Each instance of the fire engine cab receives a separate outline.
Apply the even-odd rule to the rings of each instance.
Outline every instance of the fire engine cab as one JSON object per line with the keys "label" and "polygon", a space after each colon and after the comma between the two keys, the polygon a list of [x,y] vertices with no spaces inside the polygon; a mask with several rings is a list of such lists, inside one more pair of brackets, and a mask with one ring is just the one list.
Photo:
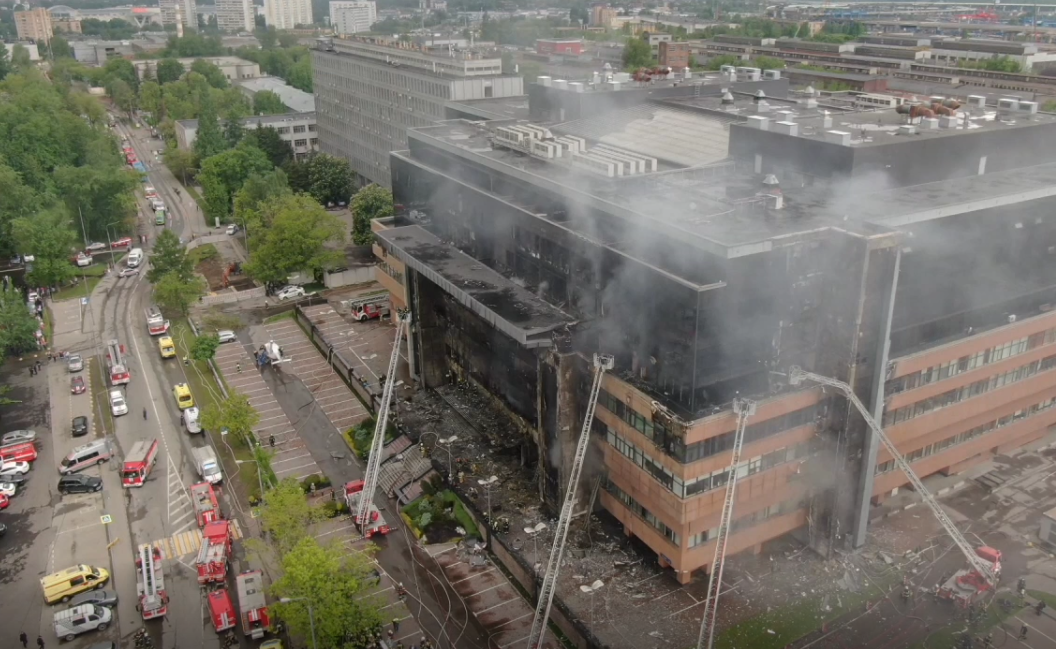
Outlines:
{"label": "fire engine cab", "polygon": [[[369,538],[378,534],[384,535],[390,532],[391,528],[372,501],[368,504],[367,521],[356,521],[357,526],[364,537]],[[346,483],[345,491],[346,502],[354,517],[358,511],[361,498],[366,497],[363,491],[365,483],[362,479]]]}
{"label": "fire engine cab", "polygon": [[383,293],[345,301],[343,304],[349,308],[351,317],[356,320],[362,322],[367,320],[389,315],[390,309],[388,305],[389,299],[389,294],[386,292]]}
{"label": "fire engine cab", "polygon": [[122,485],[126,488],[143,486],[156,462],[158,450],[158,440],[154,439],[149,441],[137,441],[126,457],[122,469]]}
{"label": "fire engine cab", "polygon": [[111,384],[115,386],[122,384],[128,384],[130,381],[130,374],[128,370],[124,356],[125,350],[123,346],[116,339],[112,339],[107,342],[107,363]]}
{"label": "fire engine cab", "polygon": [[[951,601],[961,608],[968,608],[982,595],[993,588],[987,577],[973,568],[959,570],[945,582],[937,587],[937,594],[940,598]],[[1001,562],[1002,554],[999,550],[986,546],[981,546],[975,549],[978,556],[991,564],[991,568],[994,574],[994,584],[998,580],[1001,569]]]}
{"label": "fire engine cab", "polygon": [[208,524],[221,519],[219,504],[213,487],[210,483],[206,482],[191,486],[191,495],[195,510],[196,518],[199,528],[203,528]]}
{"label": "fire engine cab", "polygon": [[236,577],[236,582],[241,618],[242,629],[245,635],[253,639],[261,639],[270,625],[270,620],[266,603],[263,580],[261,570],[244,572]]}
{"label": "fire engine cab", "polygon": [[232,542],[230,522],[225,520],[218,520],[206,524],[202,531],[202,541],[196,563],[198,574],[198,583],[204,585],[212,583],[223,583],[226,579],[228,560],[231,550]]}
{"label": "fire engine cab", "polygon": [[160,548],[145,543],[139,549],[139,556],[136,561],[138,580],[137,588],[139,604],[137,608],[145,621],[166,615],[167,611],[168,597],[165,590],[162,569],[162,562],[163,558]]}
{"label": "fire engine cab", "polygon": [[15,444],[3,447],[0,447],[0,461],[7,462],[17,461],[34,462],[38,456],[38,452],[33,442],[27,442],[25,443]]}
{"label": "fire engine cab", "polygon": [[161,335],[167,333],[170,327],[169,321],[165,319],[160,310],[157,306],[152,306],[146,310],[146,317],[148,332],[151,336]]}
{"label": "fire engine cab", "polygon": [[234,607],[229,593],[226,588],[220,588],[209,593],[207,598],[211,617],[216,632],[219,633],[231,629],[235,626],[236,622]]}

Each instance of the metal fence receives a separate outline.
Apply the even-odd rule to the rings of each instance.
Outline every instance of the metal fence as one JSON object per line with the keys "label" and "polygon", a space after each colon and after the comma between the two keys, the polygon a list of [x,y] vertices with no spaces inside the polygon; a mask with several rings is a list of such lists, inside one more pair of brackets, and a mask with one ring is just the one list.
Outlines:
{"label": "metal fence", "polygon": [[326,361],[333,369],[352,389],[360,400],[372,414],[376,413],[381,399],[381,393],[370,389],[370,384],[365,377],[355,370],[353,366],[340,350],[328,341],[323,333],[310,319],[303,311],[302,305],[307,306],[311,304],[311,300],[295,306],[295,320],[308,336],[311,341],[323,355]]}

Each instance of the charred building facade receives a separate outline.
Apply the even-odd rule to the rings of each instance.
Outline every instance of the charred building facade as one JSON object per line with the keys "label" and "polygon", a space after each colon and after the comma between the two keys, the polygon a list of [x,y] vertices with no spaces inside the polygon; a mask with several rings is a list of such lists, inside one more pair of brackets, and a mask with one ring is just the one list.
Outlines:
{"label": "charred building facade", "polygon": [[789,387],[785,375],[793,364],[850,383],[922,475],[957,472],[993,454],[1047,434],[1056,417],[1056,327],[1052,205],[1056,198],[1056,120],[1029,107],[932,108],[931,115],[841,111],[810,98],[767,98],[729,83],[713,94],[704,85],[687,94],[619,108],[605,115],[546,128],[517,120],[484,123],[454,120],[408,132],[408,150],[391,154],[392,186],[400,211],[392,224],[375,224],[382,282],[413,312],[413,369],[425,387],[465,378],[494,398],[517,424],[507,443],[539,467],[541,497],[558,501],[585,403],[587,360],[596,350],[616,356],[593,421],[595,459],[584,482],[601,484],[599,503],[684,583],[712,561],[735,427],[732,399],[746,396],[758,402],[746,432],[729,553],[751,549],[793,532],[822,552],[863,543],[872,508],[907,482],[845,400],[819,389]]}

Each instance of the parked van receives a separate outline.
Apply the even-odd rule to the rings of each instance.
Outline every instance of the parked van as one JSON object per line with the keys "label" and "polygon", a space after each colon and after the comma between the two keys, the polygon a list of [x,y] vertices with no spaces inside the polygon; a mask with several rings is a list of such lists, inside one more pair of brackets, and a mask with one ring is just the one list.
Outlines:
{"label": "parked van", "polygon": [[133,248],[129,253],[126,263],[128,268],[137,268],[141,263],[143,259],[143,252],[141,248]]}
{"label": "parked van", "polygon": [[54,614],[53,622],[56,635],[60,640],[73,641],[77,635],[93,630],[104,631],[111,622],[113,615],[112,611],[108,608],[91,604],[84,604]]}
{"label": "parked van", "polygon": [[75,448],[60,462],[59,472],[64,475],[77,472],[93,465],[109,460],[112,455],[112,449],[108,441],[104,440],[96,440]]}
{"label": "parked van", "polygon": [[194,434],[202,432],[200,417],[200,410],[196,407],[191,407],[183,411],[182,416],[187,432]]}
{"label": "parked van", "polygon": [[82,564],[45,576],[41,580],[45,602],[49,604],[68,601],[73,596],[83,592],[101,587],[106,584],[110,577],[109,572],[105,569]]}

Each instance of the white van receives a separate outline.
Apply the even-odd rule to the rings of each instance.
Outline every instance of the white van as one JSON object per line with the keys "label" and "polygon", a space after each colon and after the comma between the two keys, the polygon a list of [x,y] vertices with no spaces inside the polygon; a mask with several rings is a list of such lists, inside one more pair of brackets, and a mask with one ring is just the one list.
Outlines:
{"label": "white van", "polygon": [[128,268],[137,268],[141,263],[143,259],[143,252],[141,248],[134,248],[129,252],[126,264]]}
{"label": "white van", "polygon": [[109,442],[104,440],[96,440],[75,448],[60,462],[59,472],[64,475],[74,473],[94,465],[109,460],[113,452]]}
{"label": "white van", "polygon": [[182,416],[186,429],[188,433],[201,433],[202,429],[200,419],[200,412],[198,407],[190,407],[183,411]]}
{"label": "white van", "polygon": [[53,621],[55,634],[58,638],[73,641],[77,635],[94,630],[104,631],[112,620],[113,612],[108,608],[91,604],[83,604],[54,614]]}

